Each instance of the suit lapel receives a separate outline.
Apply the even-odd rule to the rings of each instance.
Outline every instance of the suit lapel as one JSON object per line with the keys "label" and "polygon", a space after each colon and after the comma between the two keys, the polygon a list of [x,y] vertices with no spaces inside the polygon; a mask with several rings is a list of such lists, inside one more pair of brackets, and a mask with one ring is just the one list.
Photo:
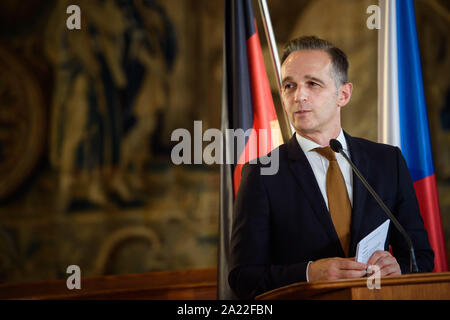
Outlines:
{"label": "suit lapel", "polygon": [[[353,172],[353,204],[352,213],[351,232],[350,255],[353,256],[356,252],[357,241],[359,238],[359,230],[364,217],[364,207],[368,192],[365,187],[358,177]],[[369,160],[366,154],[356,140],[344,132],[352,161],[364,177],[367,177],[368,173],[368,162]]]}
{"label": "suit lapel", "polygon": [[287,147],[288,150],[289,166],[293,174],[308,200],[316,216],[321,223],[333,242],[339,244],[339,249],[343,257],[344,253],[341,246],[331,218],[311,167],[303,151],[300,147],[294,133],[294,136],[289,141]]}

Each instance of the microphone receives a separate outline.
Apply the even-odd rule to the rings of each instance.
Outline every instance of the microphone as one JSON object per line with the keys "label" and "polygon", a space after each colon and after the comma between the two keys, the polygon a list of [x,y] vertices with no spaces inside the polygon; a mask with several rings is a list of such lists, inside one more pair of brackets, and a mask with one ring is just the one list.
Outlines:
{"label": "microphone", "polygon": [[369,184],[363,176],[343,150],[341,143],[335,139],[330,139],[330,146],[333,151],[340,154],[347,160],[351,167],[353,171],[371,194],[394,224],[397,229],[402,235],[405,239],[409,247],[410,255],[410,271],[415,273],[419,272],[417,265],[413,244],[411,239],[399,222],[387,207],[381,199]]}

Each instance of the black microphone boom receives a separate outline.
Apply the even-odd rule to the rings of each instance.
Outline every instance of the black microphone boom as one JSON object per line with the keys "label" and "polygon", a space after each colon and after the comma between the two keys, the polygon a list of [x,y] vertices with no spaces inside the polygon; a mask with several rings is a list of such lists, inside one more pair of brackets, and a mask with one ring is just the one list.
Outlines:
{"label": "black microphone boom", "polygon": [[413,246],[412,240],[404,229],[399,222],[387,207],[381,199],[369,184],[363,176],[343,150],[341,143],[335,139],[330,139],[330,146],[333,151],[342,155],[348,162],[352,168],[353,172],[357,175],[360,180],[375,199],[388,216],[405,239],[409,247],[410,253],[410,272],[419,272],[418,269]]}

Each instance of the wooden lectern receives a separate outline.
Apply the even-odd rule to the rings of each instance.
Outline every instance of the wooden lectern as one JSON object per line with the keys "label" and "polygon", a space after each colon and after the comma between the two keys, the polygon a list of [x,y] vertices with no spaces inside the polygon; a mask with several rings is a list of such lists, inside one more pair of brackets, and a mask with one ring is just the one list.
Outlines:
{"label": "wooden lectern", "polygon": [[369,289],[367,282],[368,278],[347,280],[329,281],[304,282],[296,283],[266,292],[256,297],[259,300],[291,300],[310,299],[319,300],[323,299],[338,300],[441,300],[450,300],[450,272],[445,273],[429,273],[409,274],[396,277],[384,277],[380,279],[380,289]]}

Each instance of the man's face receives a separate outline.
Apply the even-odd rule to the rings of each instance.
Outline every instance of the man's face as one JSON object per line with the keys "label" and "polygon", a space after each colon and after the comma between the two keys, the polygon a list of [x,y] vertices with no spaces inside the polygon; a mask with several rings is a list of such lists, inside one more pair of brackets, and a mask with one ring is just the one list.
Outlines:
{"label": "man's face", "polygon": [[282,101],[291,123],[299,134],[309,136],[319,134],[333,133],[340,128],[340,107],[344,106],[350,98],[351,90],[351,83],[349,93],[341,89],[343,86],[337,90],[335,81],[332,75],[332,65],[330,56],[324,51],[318,50],[304,50],[292,52],[284,62],[281,69],[282,77]]}

